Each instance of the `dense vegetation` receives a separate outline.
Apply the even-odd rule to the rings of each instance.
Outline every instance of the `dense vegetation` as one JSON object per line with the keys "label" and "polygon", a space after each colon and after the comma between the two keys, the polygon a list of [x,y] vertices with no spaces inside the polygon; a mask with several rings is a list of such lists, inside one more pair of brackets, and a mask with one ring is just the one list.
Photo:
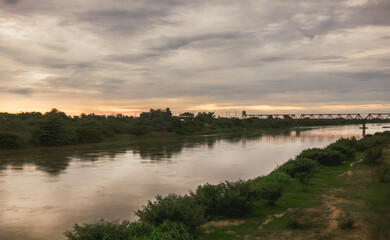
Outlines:
{"label": "dense vegetation", "polygon": [[[81,226],[75,225],[72,231],[68,231],[65,235],[71,240],[102,239],[156,239],[151,237],[156,230],[162,236],[168,236],[160,239],[191,239],[196,233],[197,228],[206,222],[223,218],[233,218],[246,216],[252,212],[254,207],[261,201],[266,202],[265,208],[274,208],[283,194],[290,182],[298,181],[302,186],[303,192],[307,192],[310,180],[321,170],[335,168],[342,165],[346,161],[350,161],[358,151],[364,151],[364,161],[369,165],[376,165],[389,169],[388,165],[381,160],[382,149],[386,144],[390,144],[390,131],[373,135],[369,135],[360,140],[352,139],[341,139],[322,149],[317,148],[305,150],[294,159],[290,160],[278,167],[268,175],[245,181],[225,182],[215,185],[206,184],[198,187],[195,191],[183,196],[172,194],[165,196],[157,196],[155,201],[151,201],[135,213],[140,219],[135,223],[124,222],[120,223],[107,221],[102,221]],[[288,225],[297,228],[305,228],[318,223],[304,220],[312,213],[305,213],[301,211],[294,211],[289,214],[289,221]],[[340,222],[340,228],[347,228],[353,225],[353,219],[346,215]],[[381,181],[385,180],[387,172],[377,172]],[[180,228],[180,237],[174,236],[173,232],[178,232]],[[116,236],[124,236],[120,238]]]}
{"label": "dense vegetation", "polygon": [[[121,114],[105,116],[106,115],[84,114],[77,116],[68,116],[63,112],[53,109],[49,112],[43,114],[38,112],[24,112],[16,114],[4,113],[0,113],[0,149],[14,149],[26,147],[43,146],[55,146],[71,144],[92,143],[106,141],[121,136],[134,136],[134,137],[156,133],[170,133],[174,135],[182,135],[211,133],[223,131],[237,132],[256,129],[260,130],[275,129],[283,129],[298,126],[309,126],[330,125],[359,123],[362,120],[347,120],[339,119],[331,120],[309,119],[293,120],[295,119],[264,119],[252,118],[246,119],[217,117],[211,112],[200,112],[195,116],[191,113],[183,113],[181,118],[173,115],[169,108],[165,109],[150,109],[150,111],[141,113],[139,117],[125,116]],[[377,121],[387,121],[385,120],[374,120]]]}

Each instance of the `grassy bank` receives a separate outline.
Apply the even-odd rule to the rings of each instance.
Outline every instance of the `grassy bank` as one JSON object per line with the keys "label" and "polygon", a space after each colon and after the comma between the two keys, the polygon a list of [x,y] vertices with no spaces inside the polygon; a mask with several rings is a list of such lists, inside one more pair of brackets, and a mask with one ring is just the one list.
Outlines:
{"label": "grassy bank", "polygon": [[354,139],[342,139],[322,149],[313,149],[305,150],[295,158],[280,166],[268,175],[245,181],[227,182],[216,185],[203,185],[186,195],[182,196],[173,194],[166,196],[159,196],[135,213],[140,218],[136,223],[102,221],[76,226],[65,234],[70,239],[74,240],[83,239],[338,239],[388,239],[390,232],[390,178],[388,173],[390,162],[390,131],[366,137],[358,141]]}

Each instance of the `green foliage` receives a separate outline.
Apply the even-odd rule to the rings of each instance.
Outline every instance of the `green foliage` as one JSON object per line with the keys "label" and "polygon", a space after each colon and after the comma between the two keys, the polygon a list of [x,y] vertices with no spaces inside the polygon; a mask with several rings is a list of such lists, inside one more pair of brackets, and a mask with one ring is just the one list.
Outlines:
{"label": "green foliage", "polygon": [[313,177],[315,172],[313,171],[315,170],[308,172],[298,172],[297,175],[296,175],[299,180],[299,181],[302,185],[302,187],[303,191],[307,191],[309,182],[312,177]]}
{"label": "green foliage", "polygon": [[390,172],[390,167],[387,163],[383,162],[377,167],[376,172],[378,176],[379,181],[381,182],[385,182],[387,174]]}
{"label": "green foliage", "polygon": [[155,229],[147,239],[148,240],[192,240],[193,238],[191,234],[190,233],[190,229],[182,223],[176,222],[165,221]]}
{"label": "green foliage", "polygon": [[214,113],[212,112],[207,113],[205,112],[199,112],[195,118],[195,120],[197,120],[203,123],[210,124],[214,121],[215,117]]}
{"label": "green foliage", "polygon": [[327,149],[329,149],[337,151],[341,153],[345,159],[351,160],[354,159],[355,151],[355,150],[347,146],[344,146],[340,144],[332,144],[328,146]]}
{"label": "green foliage", "polygon": [[82,225],[74,224],[73,230],[63,233],[68,240],[162,240],[160,239],[169,240],[189,240],[193,239],[188,228],[184,224],[177,222],[164,221],[162,224],[157,227],[140,221],[131,223],[127,221],[120,222],[118,221],[108,221],[100,220],[100,221],[89,223],[85,223]]}
{"label": "green foliage", "polygon": [[[36,112],[24,112],[16,114],[0,113],[0,132],[5,132],[14,134],[21,138],[22,145],[4,144],[9,148],[15,148],[33,146],[54,146],[70,144],[101,142],[119,135],[126,134],[130,134],[138,136],[150,134],[157,132],[171,132],[180,135],[184,135],[198,133],[212,133],[220,131],[228,131],[232,132],[241,131],[248,129],[286,129],[295,127],[297,123],[295,119],[291,119],[287,117],[271,119],[250,118],[246,119],[216,117],[213,112],[199,112],[195,117],[193,113],[188,112],[181,114],[189,117],[181,121],[180,117],[173,116],[170,108],[164,109],[151,109],[147,112],[140,113],[140,117],[125,116],[121,114],[105,116],[106,115],[85,114],[78,116],[67,116],[64,112],[54,109],[44,114]],[[371,147],[389,143],[384,133],[380,135],[376,134],[374,139],[369,135],[361,141],[354,139],[342,139],[336,142],[330,149],[339,151],[343,154],[345,159],[351,158],[351,149],[364,150]],[[325,120],[299,119],[299,126],[312,126],[336,124],[358,123],[360,121],[350,120]]]}
{"label": "green foliage", "polygon": [[[336,141],[328,146],[328,147],[335,146],[342,146],[355,150],[357,149],[358,145],[359,144],[357,139],[354,137],[350,138],[341,138]],[[343,154],[345,154],[344,152]]]}
{"label": "green foliage", "polygon": [[390,131],[385,131],[387,132],[377,133],[373,134],[375,135],[366,135],[363,139],[359,140],[356,149],[359,151],[364,151],[371,148],[378,147],[382,147],[386,144],[389,144],[390,142],[390,137],[389,139],[390,133]]}
{"label": "green foliage", "polygon": [[382,154],[383,148],[381,147],[371,147],[373,148],[369,148],[365,153],[363,160],[364,163],[371,165],[375,165],[380,161],[380,157]]}
{"label": "green foliage", "polygon": [[85,223],[82,225],[75,224],[72,231],[67,231],[63,234],[70,240],[129,240],[129,231],[128,231],[130,223],[127,221],[120,222],[118,221],[107,221],[101,220],[96,222],[90,223]]}
{"label": "green foliage", "polygon": [[315,161],[311,159],[307,158],[299,158],[295,160],[290,160],[285,163],[277,168],[280,171],[284,172],[294,178],[298,173],[304,173],[302,172],[308,173],[313,172],[317,167],[318,169],[318,163]]}
{"label": "green foliage", "polygon": [[148,204],[141,209],[136,211],[135,215],[139,217],[140,221],[143,221],[152,224],[156,226],[163,223],[166,220],[178,222],[182,222],[183,223],[192,229],[200,225],[204,222],[205,211],[203,206],[196,203],[193,197],[187,195],[181,196],[174,194],[170,194],[165,197],[159,196],[161,195],[156,196],[156,200],[153,202],[149,201]]}
{"label": "green foliage", "polygon": [[310,148],[302,151],[296,158],[299,159],[304,159],[304,158],[313,160],[318,162],[322,153],[322,149],[318,148]]}
{"label": "green foliage", "polygon": [[259,185],[259,191],[261,199],[265,199],[268,200],[268,204],[272,206],[275,205],[276,201],[281,197],[282,193],[282,187],[281,183],[272,181],[268,182],[269,181],[261,181]]}
{"label": "green foliage", "polygon": [[36,133],[39,139],[41,145],[46,146],[57,146],[77,142],[77,138],[75,134],[66,126],[65,120],[56,116],[49,115],[43,122],[41,122],[39,131]]}
{"label": "green foliage", "polygon": [[14,149],[21,148],[23,145],[23,140],[17,135],[12,133],[8,133],[7,132],[3,133],[0,133],[0,149]]}
{"label": "green foliage", "polygon": [[306,158],[311,159],[318,162],[323,165],[328,166],[335,166],[341,164],[343,160],[343,155],[338,151],[329,149],[325,149],[311,148],[313,149],[308,149],[301,152],[302,153],[296,157],[299,158]]}
{"label": "green foliage", "polygon": [[255,196],[259,199],[263,199],[268,201],[268,205],[273,206],[276,202],[282,195],[283,188],[283,184],[287,182],[289,178],[287,174],[280,171],[275,171],[270,174],[266,176],[256,178],[256,179],[251,182],[251,187],[255,193]]}
{"label": "green foliage", "polygon": [[200,186],[196,189],[195,193],[191,193],[191,195],[199,205],[203,206],[205,210],[205,214],[207,218],[212,218],[220,216],[224,216],[231,217],[241,216],[247,214],[252,208],[252,199],[254,195],[250,188],[250,183],[241,180],[234,182],[224,182],[217,185],[213,185],[207,184]]}

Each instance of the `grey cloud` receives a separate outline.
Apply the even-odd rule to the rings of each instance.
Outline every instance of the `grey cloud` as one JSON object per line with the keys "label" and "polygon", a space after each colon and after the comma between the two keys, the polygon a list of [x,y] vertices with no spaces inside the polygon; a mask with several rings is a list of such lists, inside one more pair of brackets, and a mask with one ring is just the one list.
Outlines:
{"label": "grey cloud", "polygon": [[4,0],[4,3],[11,5],[12,5],[16,4],[20,2],[20,0]]}
{"label": "grey cloud", "polygon": [[24,88],[20,87],[16,87],[14,88],[0,88],[0,92],[2,92],[14,94],[29,96],[33,93],[33,89],[31,88]]}
{"label": "grey cloud", "polygon": [[[363,100],[384,102],[388,101],[389,75],[387,68],[390,59],[384,55],[373,54],[368,57],[352,57],[348,54],[387,48],[389,36],[376,32],[369,33],[379,37],[373,42],[361,42],[361,46],[355,46],[333,40],[329,46],[324,40],[328,34],[342,34],[344,30],[359,31],[360,27],[390,26],[390,1],[371,0],[360,6],[347,6],[345,1],[336,0],[322,1],[295,0],[291,1],[248,1],[244,3],[237,1],[162,1],[158,0],[136,1],[51,1],[47,0],[23,1],[9,7],[11,0],[0,2],[0,14],[16,22],[20,16],[24,22],[35,21],[37,27],[46,16],[54,26],[43,25],[42,36],[54,34],[51,39],[43,41],[40,36],[33,40],[25,39],[17,43],[0,41],[0,61],[15,61],[17,66],[32,72],[43,72],[51,76],[34,85],[34,93],[41,91],[64,91],[115,99],[176,98],[195,98],[201,96],[209,101],[263,104],[269,102],[289,103],[332,102],[342,101],[359,102]],[[15,89],[11,91],[20,94],[29,94],[28,89]],[[83,46],[97,46],[83,54]]]}
{"label": "grey cloud", "polygon": [[150,43],[152,47],[150,48],[153,50],[158,51],[162,51],[173,50],[189,45],[193,43],[197,43],[207,41],[213,41],[217,40],[228,41],[234,39],[238,39],[241,35],[242,34],[231,32],[224,32],[222,33],[214,33],[196,34],[192,35],[194,36],[180,37],[165,37],[159,38]]}

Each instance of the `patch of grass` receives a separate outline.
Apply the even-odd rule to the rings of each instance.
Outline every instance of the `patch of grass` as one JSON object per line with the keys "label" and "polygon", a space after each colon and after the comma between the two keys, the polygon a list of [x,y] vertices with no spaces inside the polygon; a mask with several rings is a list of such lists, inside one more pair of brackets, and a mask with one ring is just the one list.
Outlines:
{"label": "patch of grass", "polygon": [[321,227],[325,225],[324,218],[321,212],[317,211],[310,211],[307,209],[295,209],[295,210],[288,212],[286,216],[287,218],[287,222],[289,227],[297,229],[304,229]]}
{"label": "patch of grass", "polygon": [[382,163],[381,165],[377,167],[376,172],[378,176],[378,180],[383,183],[384,182],[386,181],[386,177],[388,174],[390,170],[390,165],[386,163]]}
{"label": "patch of grass", "polygon": [[379,163],[381,159],[380,158],[382,154],[383,148],[381,147],[371,147],[373,148],[369,148],[365,153],[364,159],[364,163],[371,165],[375,165]]}
{"label": "patch of grass", "polygon": [[347,230],[345,229],[350,229],[354,228],[355,220],[355,218],[349,213],[351,212],[346,212],[346,213],[340,216],[338,220],[338,226],[342,229]]}

